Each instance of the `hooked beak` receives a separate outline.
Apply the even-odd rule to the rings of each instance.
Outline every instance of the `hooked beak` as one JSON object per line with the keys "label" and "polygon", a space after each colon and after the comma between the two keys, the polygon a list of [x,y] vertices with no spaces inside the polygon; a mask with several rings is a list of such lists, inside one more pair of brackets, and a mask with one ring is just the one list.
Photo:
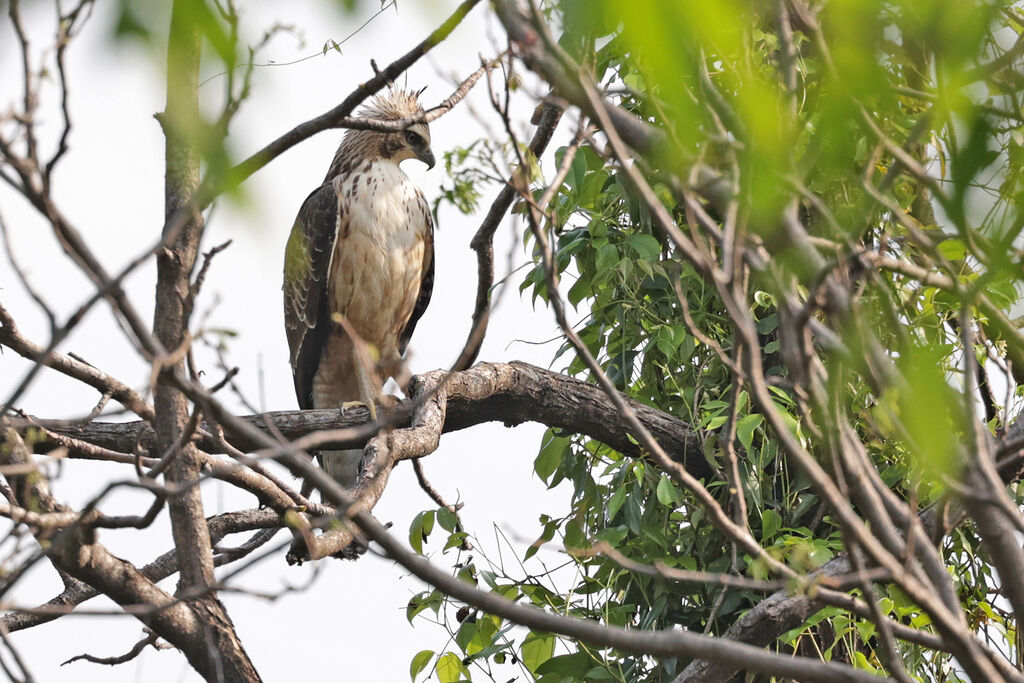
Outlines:
{"label": "hooked beak", "polygon": [[435,158],[432,152],[429,148],[424,148],[417,156],[418,159],[427,165],[428,170],[433,168],[435,166],[436,162]]}

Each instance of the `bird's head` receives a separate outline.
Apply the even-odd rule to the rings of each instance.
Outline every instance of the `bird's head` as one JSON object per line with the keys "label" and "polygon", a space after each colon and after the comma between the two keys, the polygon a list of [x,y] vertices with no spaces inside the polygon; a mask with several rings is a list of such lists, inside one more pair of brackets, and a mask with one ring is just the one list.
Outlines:
{"label": "bird's head", "polygon": [[[397,163],[407,159],[415,158],[426,164],[428,169],[433,168],[436,162],[430,146],[430,133],[427,124],[421,122],[399,133],[392,133],[393,136],[401,136],[400,143],[392,157]],[[388,145],[394,145],[390,141]]]}
{"label": "bird's head", "polygon": [[[418,159],[432,169],[435,164],[435,159],[430,146],[430,133],[427,123],[417,123],[402,131],[390,132],[373,132],[372,144],[376,144],[381,157],[399,163],[407,159]],[[421,113],[423,109],[418,100],[420,92],[411,92],[395,88],[391,88],[374,97],[372,101],[364,107],[360,114],[365,117],[391,121],[405,119]]]}

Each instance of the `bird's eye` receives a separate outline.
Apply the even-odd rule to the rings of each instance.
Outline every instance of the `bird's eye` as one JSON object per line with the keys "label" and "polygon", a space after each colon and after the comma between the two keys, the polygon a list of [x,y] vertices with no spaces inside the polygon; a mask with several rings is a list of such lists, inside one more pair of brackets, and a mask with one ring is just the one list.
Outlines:
{"label": "bird's eye", "polygon": [[405,139],[409,144],[414,146],[418,146],[422,144],[422,137],[416,132],[408,129],[405,133]]}

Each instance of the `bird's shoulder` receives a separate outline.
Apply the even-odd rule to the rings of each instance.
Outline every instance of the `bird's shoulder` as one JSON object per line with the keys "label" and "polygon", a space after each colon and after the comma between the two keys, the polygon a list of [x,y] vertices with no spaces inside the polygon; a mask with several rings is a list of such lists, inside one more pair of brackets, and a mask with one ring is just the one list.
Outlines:
{"label": "bird's shoulder", "polygon": [[301,206],[292,227],[285,250],[284,277],[284,288],[286,303],[287,323],[289,327],[312,326],[316,324],[317,301],[325,284],[339,222],[346,213],[345,203],[339,200],[335,181],[328,181],[309,194]]}

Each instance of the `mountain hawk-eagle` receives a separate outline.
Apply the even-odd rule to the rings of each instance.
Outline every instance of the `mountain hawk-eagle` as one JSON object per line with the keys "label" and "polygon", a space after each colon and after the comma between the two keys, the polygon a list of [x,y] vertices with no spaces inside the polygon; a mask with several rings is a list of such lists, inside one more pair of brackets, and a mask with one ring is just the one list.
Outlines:
{"label": "mountain hawk-eagle", "polygon": [[[397,373],[414,328],[430,300],[433,276],[433,226],[426,198],[399,167],[400,162],[414,158],[434,167],[428,125],[421,123],[396,132],[349,130],[342,140],[323,184],[309,195],[300,208],[287,243],[284,268],[284,312],[295,388],[300,408],[342,408],[350,402],[365,402],[375,417],[374,403],[385,380]],[[382,120],[401,120],[422,112],[417,93],[391,88],[362,109],[360,116]],[[357,482],[362,450],[320,452],[321,465],[335,480],[349,488]]]}

